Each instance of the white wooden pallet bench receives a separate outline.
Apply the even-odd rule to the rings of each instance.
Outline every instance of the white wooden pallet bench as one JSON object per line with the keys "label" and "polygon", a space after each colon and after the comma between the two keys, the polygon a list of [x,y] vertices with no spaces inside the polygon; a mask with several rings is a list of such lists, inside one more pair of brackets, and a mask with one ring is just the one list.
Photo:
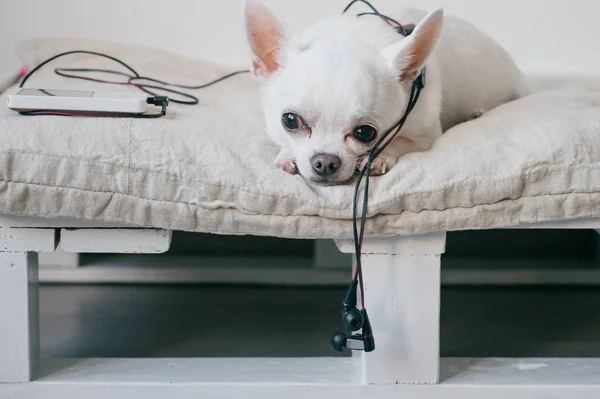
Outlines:
{"label": "white wooden pallet bench", "polygon": [[[39,360],[37,257],[39,252],[51,252],[59,247],[68,252],[145,253],[161,253],[169,250],[171,231],[156,229],[139,229],[84,221],[0,216],[0,394],[0,398],[132,397],[163,398],[167,396],[189,398],[229,397],[344,398],[507,398],[600,398],[600,359],[547,359],[439,358],[439,325],[441,257],[445,249],[446,233],[435,233],[419,236],[366,239],[364,247],[363,260],[369,311],[376,336],[376,351],[347,358],[247,358],[59,359]],[[527,228],[600,229],[600,219],[578,220],[520,226]],[[336,242],[341,252],[352,252],[351,241],[342,240]],[[324,340],[330,332],[324,330]]]}

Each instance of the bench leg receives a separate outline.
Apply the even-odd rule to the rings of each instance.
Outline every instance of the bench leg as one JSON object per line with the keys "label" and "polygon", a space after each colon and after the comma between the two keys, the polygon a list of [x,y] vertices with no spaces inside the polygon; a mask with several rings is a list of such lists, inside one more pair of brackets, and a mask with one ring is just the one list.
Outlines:
{"label": "bench leg", "polygon": [[366,305],[374,332],[377,350],[363,356],[364,371],[367,383],[376,384],[398,383],[419,384],[434,384],[438,382],[439,364],[439,317],[440,295],[440,255],[376,255],[363,255],[363,264]]}
{"label": "bench leg", "polygon": [[17,382],[27,382],[32,380],[35,363],[39,356],[39,324],[37,268],[37,253],[31,252],[8,252],[0,254],[0,319],[2,323],[0,330],[0,383]]}
{"label": "bench leg", "polygon": [[[374,334],[376,348],[374,352],[360,354],[363,370],[363,382],[369,384],[436,384],[439,380],[439,328],[441,255],[445,249],[445,232],[420,236],[364,239],[362,259],[365,288],[365,306],[368,311]],[[337,242],[340,249],[344,252],[351,252],[353,248],[350,242]]]}

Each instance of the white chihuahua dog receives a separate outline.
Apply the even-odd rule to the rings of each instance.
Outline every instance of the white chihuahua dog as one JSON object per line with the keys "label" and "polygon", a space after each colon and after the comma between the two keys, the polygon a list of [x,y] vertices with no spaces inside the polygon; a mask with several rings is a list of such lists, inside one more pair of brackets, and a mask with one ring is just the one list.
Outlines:
{"label": "white chihuahua dog", "polygon": [[403,24],[416,24],[414,31],[407,38],[400,34],[382,18],[370,15],[359,17],[350,12],[324,20],[296,36],[289,36],[282,23],[268,6],[259,0],[245,0],[244,9],[248,44],[253,55],[252,72],[259,79],[267,133],[282,148],[274,163],[281,169],[292,174],[299,173],[307,180],[318,184],[331,185],[348,183],[367,162],[368,153],[380,136],[401,118],[406,108],[413,82],[426,65],[426,84],[416,105],[398,136],[371,164],[371,175],[381,175],[390,170],[401,156],[410,152],[428,150],[434,141],[448,128],[477,116],[482,112],[529,93],[526,81],[508,54],[489,37],[471,25],[457,18],[444,18],[442,9],[427,13],[413,9],[406,9],[387,15]]}

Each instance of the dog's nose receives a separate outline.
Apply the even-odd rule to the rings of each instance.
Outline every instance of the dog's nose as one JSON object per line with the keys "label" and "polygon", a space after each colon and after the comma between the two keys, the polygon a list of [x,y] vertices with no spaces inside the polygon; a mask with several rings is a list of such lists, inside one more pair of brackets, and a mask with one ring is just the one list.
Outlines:
{"label": "dog's nose", "polygon": [[316,154],[311,160],[311,162],[314,172],[318,175],[325,178],[332,175],[340,168],[341,164],[341,160],[338,156],[331,154]]}

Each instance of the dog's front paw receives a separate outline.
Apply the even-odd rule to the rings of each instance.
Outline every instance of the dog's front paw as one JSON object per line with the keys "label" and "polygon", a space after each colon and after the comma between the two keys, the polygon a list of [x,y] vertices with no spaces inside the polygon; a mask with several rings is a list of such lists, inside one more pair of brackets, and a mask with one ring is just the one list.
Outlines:
{"label": "dog's front paw", "polygon": [[286,159],[276,160],[276,166],[280,169],[289,174],[290,174],[294,175],[299,173],[296,163],[294,160]]}
{"label": "dog's front paw", "polygon": [[299,173],[296,162],[293,158],[292,152],[286,148],[282,148],[282,149],[276,158],[274,162],[277,167],[287,173],[294,175]]}
{"label": "dog's front paw", "polygon": [[[371,167],[370,176],[380,176],[385,174],[395,165],[396,161],[395,159],[383,153],[376,158],[371,162]],[[361,170],[367,165],[368,161],[368,155],[360,162],[359,170]]]}

